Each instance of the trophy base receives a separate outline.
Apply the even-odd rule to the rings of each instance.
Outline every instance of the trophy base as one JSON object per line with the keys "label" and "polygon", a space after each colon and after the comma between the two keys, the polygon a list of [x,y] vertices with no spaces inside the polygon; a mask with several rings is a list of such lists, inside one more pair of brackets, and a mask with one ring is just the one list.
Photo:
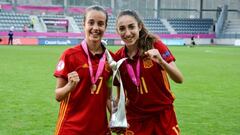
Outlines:
{"label": "trophy base", "polygon": [[127,128],[128,127],[110,127],[110,130],[115,133],[120,134],[124,134],[126,132]]}

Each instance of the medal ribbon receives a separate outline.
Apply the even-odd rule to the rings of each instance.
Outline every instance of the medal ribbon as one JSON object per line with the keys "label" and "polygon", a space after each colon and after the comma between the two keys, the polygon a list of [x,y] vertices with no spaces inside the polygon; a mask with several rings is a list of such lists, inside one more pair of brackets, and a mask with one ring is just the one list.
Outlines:
{"label": "medal ribbon", "polygon": [[104,68],[106,58],[106,54],[104,53],[99,62],[99,63],[95,77],[93,74],[93,70],[91,60],[89,54],[87,45],[85,40],[84,39],[81,43],[82,46],[84,51],[86,54],[88,58],[88,62],[90,75],[92,84],[95,84],[97,81],[99,77],[102,73]]}
{"label": "medal ribbon", "polygon": [[136,76],[132,66],[128,63],[126,64],[128,73],[129,74],[132,81],[138,88],[140,84],[140,58],[138,58],[136,68]]}

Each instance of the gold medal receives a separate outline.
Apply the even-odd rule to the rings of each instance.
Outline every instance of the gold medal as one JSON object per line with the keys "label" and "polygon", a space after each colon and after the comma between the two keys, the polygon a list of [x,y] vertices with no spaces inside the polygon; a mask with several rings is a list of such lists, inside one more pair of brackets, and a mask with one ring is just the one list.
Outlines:
{"label": "gold medal", "polygon": [[97,88],[96,84],[93,84],[91,87],[91,93],[94,94],[94,92],[95,92]]}

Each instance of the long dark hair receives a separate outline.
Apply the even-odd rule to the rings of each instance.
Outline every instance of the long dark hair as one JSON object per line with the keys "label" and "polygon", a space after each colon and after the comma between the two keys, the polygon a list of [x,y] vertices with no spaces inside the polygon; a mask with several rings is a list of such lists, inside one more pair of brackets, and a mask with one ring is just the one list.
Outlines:
{"label": "long dark hair", "polygon": [[[158,38],[154,35],[150,33],[149,32],[146,28],[143,22],[140,18],[138,14],[136,14],[138,13],[132,10],[124,10],[122,11],[118,14],[116,23],[117,23],[119,18],[122,16],[126,15],[131,16],[137,21],[138,25],[138,26],[142,26],[142,28],[139,33],[138,46],[137,44],[138,48],[142,51],[142,53],[146,51],[153,48],[153,44]],[[144,54],[140,54],[142,55]]]}
{"label": "long dark hair", "polygon": [[92,5],[94,6],[91,6],[87,8],[86,8],[83,20],[83,21],[85,25],[86,16],[89,11],[94,10],[103,12],[106,16],[106,20],[104,21],[106,21],[105,25],[106,23],[105,27],[107,27],[108,18],[108,14],[106,10],[102,7],[97,5]]}

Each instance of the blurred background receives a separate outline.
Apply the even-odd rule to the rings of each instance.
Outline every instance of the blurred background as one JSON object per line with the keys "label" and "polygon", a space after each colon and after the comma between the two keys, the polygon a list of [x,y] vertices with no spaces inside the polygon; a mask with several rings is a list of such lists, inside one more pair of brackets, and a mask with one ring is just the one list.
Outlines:
{"label": "blurred background", "polygon": [[184,45],[191,44],[191,38],[192,36],[197,44],[222,44],[239,45],[240,31],[240,0],[159,0],[78,0],[43,0],[39,1],[33,0],[0,0],[0,36],[2,40],[0,44],[7,44],[9,30],[14,31],[14,44],[23,45],[59,45],[73,45],[78,44],[83,37],[82,20],[85,8],[91,5],[101,5],[109,12],[109,19],[107,31],[104,38],[110,44],[117,45],[121,43],[120,38],[116,35],[115,28],[115,20],[118,12],[124,9],[129,9],[136,10],[142,18],[149,31],[159,36],[168,45]]}

